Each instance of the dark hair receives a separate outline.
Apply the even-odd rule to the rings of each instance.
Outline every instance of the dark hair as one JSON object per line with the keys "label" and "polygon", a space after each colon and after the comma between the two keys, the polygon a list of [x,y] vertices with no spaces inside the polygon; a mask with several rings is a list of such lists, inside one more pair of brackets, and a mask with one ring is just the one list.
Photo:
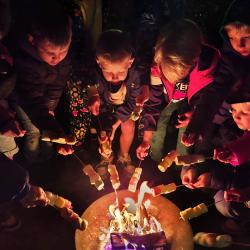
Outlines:
{"label": "dark hair", "polygon": [[134,49],[129,34],[124,32],[120,30],[108,30],[104,32],[103,32],[99,38],[97,42],[96,49],[96,56],[98,57],[100,56],[107,60],[112,61],[118,61],[128,56],[134,56]]}
{"label": "dark hair", "polygon": [[31,21],[31,26],[30,33],[38,43],[43,40],[46,39],[50,42],[55,45],[64,45],[69,42],[72,34],[72,23],[70,18],[59,4],[54,1],[42,0],[40,4],[36,6],[33,6],[34,10]]}
{"label": "dark hair", "polygon": [[175,21],[170,22],[164,27],[158,40],[155,47],[156,51],[156,62],[159,53],[162,61],[167,61],[169,56],[172,57],[178,58],[183,64],[188,65],[192,65],[194,59],[200,54],[202,42],[202,34],[200,30],[196,24],[192,21],[187,19]]}

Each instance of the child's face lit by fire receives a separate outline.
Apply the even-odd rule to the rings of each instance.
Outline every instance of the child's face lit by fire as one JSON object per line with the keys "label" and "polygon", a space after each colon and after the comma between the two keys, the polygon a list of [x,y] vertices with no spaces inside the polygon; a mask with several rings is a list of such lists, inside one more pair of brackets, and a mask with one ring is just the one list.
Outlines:
{"label": "child's face lit by fire", "polygon": [[231,44],[234,50],[238,52],[241,55],[245,57],[250,56],[250,26],[246,26],[239,28],[238,28],[234,26],[230,25],[226,27],[226,31]]}
{"label": "child's face lit by fire", "polygon": [[36,48],[38,55],[42,61],[43,61],[52,66],[55,66],[63,60],[64,60],[67,55],[71,42],[71,35],[68,42],[63,45],[56,45],[52,43],[46,39],[40,41],[36,41],[33,36],[29,35],[29,42]]}
{"label": "child's face lit by fire", "polygon": [[131,67],[134,60],[135,59],[129,56],[117,61],[113,62],[108,60],[101,57],[99,57],[97,58],[97,62],[102,72],[103,76],[105,79],[107,81],[113,84],[117,84],[125,80],[128,74],[128,71]]}
{"label": "child's face lit by fire", "polygon": [[242,103],[232,104],[231,106],[231,110],[233,118],[238,127],[243,130],[250,130],[250,102],[245,102],[247,103]]}
{"label": "child's face lit by fire", "polygon": [[61,46],[55,45],[46,40],[44,40],[38,44],[37,49],[39,56],[43,61],[52,66],[54,66],[61,62],[63,60],[64,60],[67,55],[69,48],[70,44],[70,40],[67,44]]}

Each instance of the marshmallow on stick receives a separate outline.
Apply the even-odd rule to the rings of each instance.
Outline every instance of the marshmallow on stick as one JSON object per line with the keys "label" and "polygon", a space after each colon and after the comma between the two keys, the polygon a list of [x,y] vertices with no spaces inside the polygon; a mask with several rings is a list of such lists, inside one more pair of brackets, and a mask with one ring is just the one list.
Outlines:
{"label": "marshmallow on stick", "polygon": [[164,172],[172,165],[176,158],[178,154],[179,153],[175,150],[170,151],[162,160],[160,164],[159,162],[158,169],[162,172]]}
{"label": "marshmallow on stick", "polygon": [[135,170],[130,180],[128,190],[132,192],[135,192],[142,172],[142,168],[138,168],[140,167],[136,168],[135,169]]}
{"label": "marshmallow on stick", "polygon": [[189,220],[193,218],[198,217],[203,214],[207,212],[208,212],[208,210],[207,206],[203,203],[200,204],[192,208],[188,208],[180,212],[180,214],[181,218],[185,221]]}
{"label": "marshmallow on stick", "polygon": [[88,221],[84,219],[83,219],[76,213],[71,209],[67,208],[63,208],[59,210],[61,211],[60,212],[61,216],[72,224],[74,228],[79,229],[83,231],[87,229],[88,223]]}
{"label": "marshmallow on stick", "polygon": [[198,154],[195,154],[191,155],[185,155],[177,156],[175,160],[176,165],[181,166],[187,166],[198,163],[201,163],[207,160],[210,157],[207,157],[203,155]]}
{"label": "marshmallow on stick", "polygon": [[41,140],[44,141],[45,141],[61,144],[75,145],[77,141],[75,137],[72,135],[65,135],[61,137],[59,137],[54,133],[50,131],[44,131],[41,136]]}
{"label": "marshmallow on stick", "polygon": [[72,206],[70,201],[62,197],[47,191],[45,193],[48,200],[48,204],[56,208],[60,211],[62,217],[67,220],[76,228],[81,230],[85,230],[86,229],[88,224],[86,220],[82,219],[79,215],[72,210]]}
{"label": "marshmallow on stick", "polygon": [[120,186],[120,184],[119,175],[115,165],[113,164],[109,164],[108,167],[108,171],[110,174],[110,179],[113,189],[117,190]]}
{"label": "marshmallow on stick", "polygon": [[232,243],[232,237],[229,235],[220,235],[215,233],[211,233],[199,232],[193,238],[195,243],[202,246],[209,247],[222,248],[230,246]]}
{"label": "marshmallow on stick", "polygon": [[177,187],[175,183],[171,183],[166,185],[161,184],[163,185],[159,185],[155,187],[151,188],[152,194],[155,197],[163,194],[167,194],[175,191]]}
{"label": "marshmallow on stick", "polygon": [[64,208],[64,207],[68,208],[72,208],[71,202],[68,200],[62,197],[52,193],[52,192],[45,191],[46,196],[48,199],[48,204],[51,206],[58,208]]}
{"label": "marshmallow on stick", "polygon": [[98,190],[102,190],[104,188],[104,184],[100,176],[94,169],[90,164],[88,164],[83,168],[83,172],[89,177],[90,181],[91,184],[95,186]]}

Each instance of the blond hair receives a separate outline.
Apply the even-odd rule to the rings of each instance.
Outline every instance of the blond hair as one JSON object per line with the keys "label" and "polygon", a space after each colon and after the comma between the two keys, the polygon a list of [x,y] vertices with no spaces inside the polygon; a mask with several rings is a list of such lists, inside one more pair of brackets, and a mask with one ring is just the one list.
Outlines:
{"label": "blond hair", "polygon": [[154,59],[155,63],[161,67],[163,72],[167,79],[171,82],[181,79],[186,76],[190,68],[194,65],[195,61],[199,56],[201,51],[202,42],[203,40],[201,31],[195,23],[187,19],[182,19],[184,20],[170,22],[162,31],[159,37],[155,47],[155,54]]}

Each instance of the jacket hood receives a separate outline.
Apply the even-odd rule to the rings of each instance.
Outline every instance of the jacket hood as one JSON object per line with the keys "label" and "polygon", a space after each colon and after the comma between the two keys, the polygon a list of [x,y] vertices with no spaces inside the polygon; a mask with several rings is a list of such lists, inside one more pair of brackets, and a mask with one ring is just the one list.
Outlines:
{"label": "jacket hood", "polygon": [[230,44],[226,33],[224,29],[225,25],[226,25],[233,22],[240,22],[245,24],[250,25],[250,16],[249,12],[250,8],[250,0],[234,0],[230,5],[227,10],[224,17],[220,31],[220,33],[224,41],[226,41]]}
{"label": "jacket hood", "polygon": [[23,38],[18,41],[20,49],[28,54],[35,59],[42,62],[42,60],[39,56],[36,49],[32,44],[28,42],[28,39],[25,35],[24,38]]}

